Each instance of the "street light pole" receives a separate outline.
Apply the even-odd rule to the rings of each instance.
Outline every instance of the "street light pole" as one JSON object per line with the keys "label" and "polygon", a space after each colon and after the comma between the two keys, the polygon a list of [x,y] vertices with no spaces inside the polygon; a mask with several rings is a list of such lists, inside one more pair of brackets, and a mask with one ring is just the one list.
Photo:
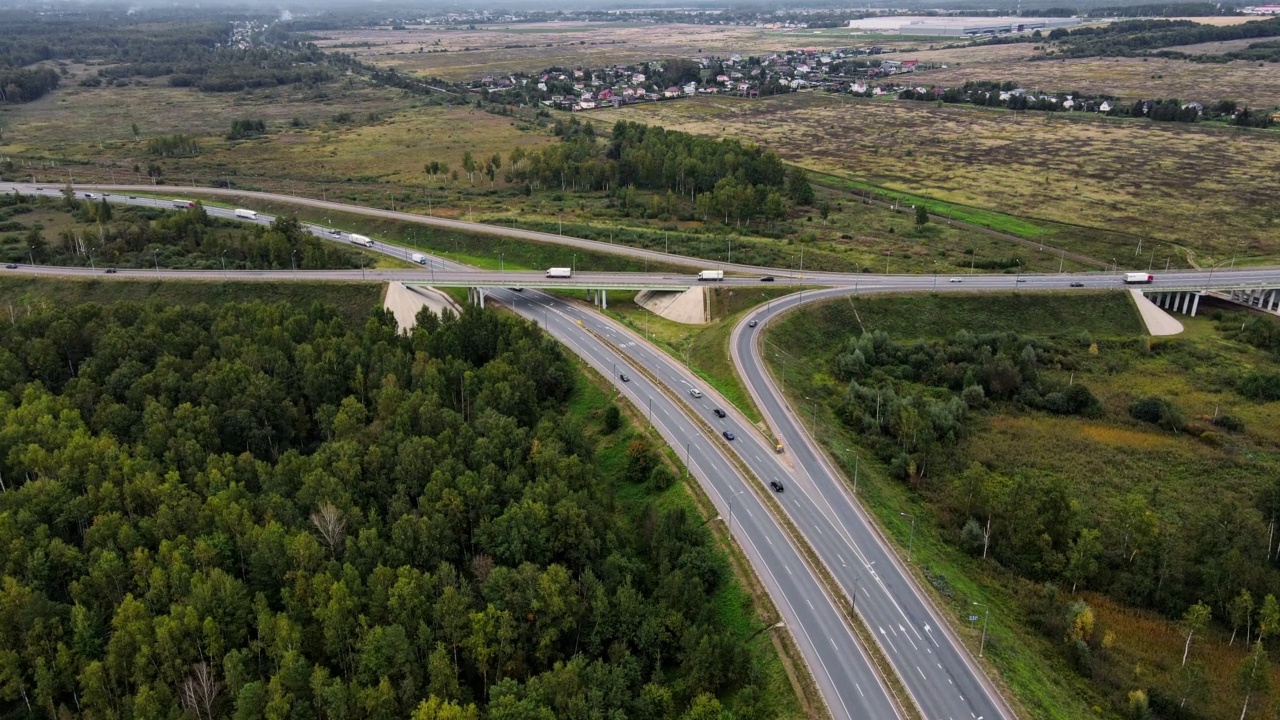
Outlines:
{"label": "street light pole", "polygon": [[979,606],[984,608],[984,615],[983,628],[980,643],[980,651],[979,656],[980,658],[984,656],[985,644],[985,638],[987,634],[989,615],[989,606],[975,601],[976,602],[971,603],[975,606]]}
{"label": "street light pole", "polygon": [[909,539],[908,562],[912,562],[914,538],[915,524],[915,518],[913,514],[903,512],[898,513],[902,516],[910,518],[911,522],[911,529]]}
{"label": "street light pole", "polygon": [[729,516],[728,531],[730,536],[732,536],[733,516],[733,499],[747,491],[744,489],[730,495],[728,503],[729,507]]}
{"label": "street light pole", "polygon": [[158,260],[158,250],[153,249],[153,260],[155,264],[155,268],[157,272],[159,271]]}

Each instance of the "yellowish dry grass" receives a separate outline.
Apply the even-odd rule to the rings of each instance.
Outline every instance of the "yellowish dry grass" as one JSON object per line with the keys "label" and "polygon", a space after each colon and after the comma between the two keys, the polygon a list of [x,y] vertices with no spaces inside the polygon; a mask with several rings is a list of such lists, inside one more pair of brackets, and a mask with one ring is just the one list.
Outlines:
{"label": "yellowish dry grass", "polygon": [[[823,171],[869,180],[882,186],[1020,216],[1126,232],[1148,238],[1142,253],[1156,250],[1154,265],[1170,255],[1190,254],[1202,265],[1229,258],[1239,242],[1242,256],[1275,256],[1280,250],[1276,229],[1280,211],[1275,188],[1266,181],[1280,165],[1280,133],[1210,126],[1037,113],[1014,115],[1008,112],[894,100],[854,101],[817,94],[799,94],[756,100],[722,97],[643,105],[600,113],[596,117],[634,120],[716,137],[735,137],[773,148],[787,159]],[[1099,244],[1086,234],[1073,249],[1133,264],[1136,247]]]}
{"label": "yellowish dry grass", "polygon": [[1027,88],[1061,92],[1076,91],[1093,94],[1108,94],[1131,100],[1160,97],[1199,101],[1207,104],[1222,99],[1232,99],[1254,107],[1269,108],[1280,102],[1280,75],[1273,64],[1239,61],[1222,64],[1209,64],[1161,58],[1100,58],[1050,59],[1019,63],[1016,58],[986,57],[977,54],[978,48],[973,48],[973,59],[966,59],[967,50],[954,51],[955,60],[944,69],[921,72],[915,76],[915,81],[926,85],[955,86],[970,80],[1012,81]]}

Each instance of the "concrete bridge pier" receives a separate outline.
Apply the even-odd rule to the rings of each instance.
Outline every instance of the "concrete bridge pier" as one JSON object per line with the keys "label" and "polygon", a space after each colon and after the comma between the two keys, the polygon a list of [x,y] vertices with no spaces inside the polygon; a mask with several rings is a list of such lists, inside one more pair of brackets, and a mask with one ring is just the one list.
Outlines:
{"label": "concrete bridge pier", "polygon": [[1166,292],[1150,293],[1150,299],[1154,305],[1162,309],[1194,317],[1197,315],[1199,302],[1204,292],[1194,291],[1177,291],[1175,292]]}
{"label": "concrete bridge pier", "polygon": [[470,302],[481,309],[484,309],[485,291],[483,288],[476,287],[472,288],[468,288],[468,297]]}
{"label": "concrete bridge pier", "polygon": [[588,296],[594,306],[599,307],[602,309],[607,309],[607,291],[602,289],[594,290],[588,289]]}

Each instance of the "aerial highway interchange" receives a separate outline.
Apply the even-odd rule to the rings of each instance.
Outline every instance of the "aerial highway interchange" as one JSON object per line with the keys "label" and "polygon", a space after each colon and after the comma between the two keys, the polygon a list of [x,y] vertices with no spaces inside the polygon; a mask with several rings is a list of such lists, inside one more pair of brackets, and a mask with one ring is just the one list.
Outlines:
{"label": "aerial highway interchange", "polygon": [[[184,271],[120,269],[113,278],[297,280],[370,280],[484,288],[487,295],[540,325],[613,383],[679,454],[712,501],[766,588],[804,659],[831,716],[838,718],[880,718],[919,714],[926,718],[1012,718],[1015,714],[853,496],[853,490],[814,443],[764,367],[759,333],[769,321],[808,302],[866,292],[1036,291],[1122,287],[1121,272],[1044,275],[967,274],[959,276],[846,274],[797,271],[721,263],[552,234],[272,194],[233,192],[239,196],[571,246],[694,268],[713,266],[730,272],[721,285],[756,287],[766,273],[777,283],[809,288],[750,310],[732,330],[731,358],[774,435],[766,435],[680,363],[617,322],[580,304],[563,301],[533,288],[678,289],[700,284],[695,273],[574,273],[570,279],[547,278],[543,272],[497,272],[473,269],[429,254],[424,267],[407,270],[368,269],[333,271]],[[1158,274],[1154,289],[1227,289],[1280,286],[1280,271],[1269,269],[1213,270]],[[895,697],[850,626],[852,606],[910,697]],[[143,186],[77,187],[77,191],[112,201],[172,208],[172,200],[142,195],[159,190]],[[20,265],[7,271],[40,276],[99,276],[105,269]],[[61,187],[7,183],[0,191],[60,196]],[[211,216],[269,224],[271,216],[237,217],[231,209],[206,207]],[[371,250],[408,260],[410,248],[374,241]],[[315,225],[305,225],[315,236],[342,241],[341,232]],[[230,194],[214,188],[171,188],[176,194]],[[771,482],[786,492],[772,492]],[[777,441],[786,451],[774,453]]]}

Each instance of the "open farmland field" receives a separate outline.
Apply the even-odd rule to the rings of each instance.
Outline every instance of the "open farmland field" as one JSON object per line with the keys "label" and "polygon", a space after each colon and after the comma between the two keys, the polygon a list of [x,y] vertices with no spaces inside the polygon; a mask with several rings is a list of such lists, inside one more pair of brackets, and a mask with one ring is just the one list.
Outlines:
{"label": "open farmland field", "polygon": [[[1256,108],[1270,108],[1280,102],[1280,73],[1273,64],[1236,61],[1220,64],[1209,64],[1153,57],[1052,59],[1021,63],[1008,57],[980,55],[989,47],[902,54],[901,59],[933,60],[949,64],[948,68],[921,72],[915,78],[916,83],[948,87],[970,80],[1010,80],[1028,89],[1113,95],[1131,100],[1160,97],[1199,101],[1206,104],[1222,99],[1231,99]],[[1207,50],[1196,51],[1179,48],[1183,52],[1211,52]],[[973,59],[965,59],[972,52]]]}
{"label": "open farmland field", "polygon": [[[0,121],[6,124],[0,151],[6,154],[42,152],[69,157],[134,146],[141,155],[146,138],[173,133],[224,136],[235,119],[250,118],[266,120],[270,125],[287,125],[295,119],[308,126],[325,123],[338,113],[350,113],[356,120],[408,108],[414,102],[397,91],[370,86],[360,79],[338,81],[313,88],[290,86],[234,93],[208,93],[189,88],[168,87],[164,78],[125,87],[86,88],[76,84],[77,71],[57,91],[29,104],[0,106]],[[136,123],[144,143],[135,145],[132,125]]]}
{"label": "open farmland field", "polygon": [[385,28],[370,28],[319,34],[317,44],[323,48],[352,54],[364,61],[430,76],[462,81],[493,74],[536,71],[554,65],[565,67],[625,64],[701,54],[756,54],[798,48],[829,48],[859,44],[845,31],[814,34],[810,31],[783,32],[743,27],[720,27],[701,25],[665,25],[614,23],[539,23],[531,24],[483,26],[475,30],[450,29],[428,26],[417,26],[395,31]]}
{"label": "open farmland field", "polygon": [[1045,242],[1096,257],[1134,265],[1137,239],[1145,237],[1143,266],[1177,255],[1203,266],[1230,258],[1238,248],[1242,257],[1275,257],[1279,251],[1277,190],[1269,181],[1280,161],[1280,133],[1237,130],[1211,126],[1191,126],[1036,113],[1015,116],[1005,111],[898,101],[851,101],[813,93],[750,101],[727,97],[634,107],[599,114],[603,117],[634,120],[710,136],[742,138],[774,149],[786,159],[822,171],[936,199],[1092,229],[1058,234]]}

